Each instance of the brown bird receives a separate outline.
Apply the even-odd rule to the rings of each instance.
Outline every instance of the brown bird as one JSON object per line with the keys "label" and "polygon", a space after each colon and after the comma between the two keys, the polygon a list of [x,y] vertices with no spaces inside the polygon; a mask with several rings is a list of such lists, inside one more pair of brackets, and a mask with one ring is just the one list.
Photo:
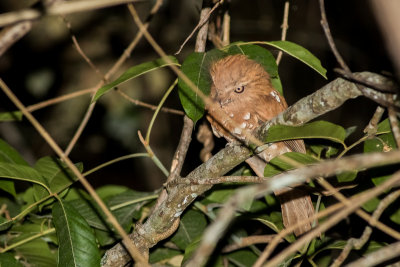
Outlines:
{"label": "brown bird", "polygon": [[[287,104],[285,100],[272,86],[269,74],[265,70],[260,64],[253,60],[249,59],[244,55],[230,55],[212,64],[210,70],[212,81],[210,96],[214,104],[206,107],[208,111],[207,119],[211,124],[214,134],[218,137],[223,137],[229,142],[236,142],[245,139],[244,128],[250,132],[265,122],[276,116],[287,108]],[[310,197],[306,192],[296,188],[285,188],[274,192],[281,204],[283,223],[286,228],[296,224],[309,218],[314,214],[314,208]],[[292,140],[290,141],[278,142],[272,145],[273,152],[262,152],[246,161],[258,176],[263,177],[266,164],[274,157],[284,153],[292,151],[304,153],[306,152],[303,140]],[[311,229],[311,222],[310,222],[294,230],[295,235],[298,236]]]}

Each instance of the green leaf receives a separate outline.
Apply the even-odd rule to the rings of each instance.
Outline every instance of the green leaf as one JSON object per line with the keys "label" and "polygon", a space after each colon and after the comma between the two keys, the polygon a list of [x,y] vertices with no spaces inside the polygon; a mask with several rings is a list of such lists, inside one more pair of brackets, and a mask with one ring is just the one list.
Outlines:
{"label": "green leaf", "polygon": [[22,157],[18,152],[17,150],[16,150],[4,141],[5,140],[0,139],[0,162],[10,163],[14,163],[16,164],[29,166],[29,165]]}
{"label": "green leaf", "polygon": [[80,198],[81,199],[76,199],[71,201],[65,202],[67,203],[75,208],[75,210],[79,212],[79,213],[86,221],[90,226],[101,230],[108,231],[109,229],[106,224],[106,218],[104,217],[102,218],[103,214],[99,208],[98,208],[96,203],[89,200]]}
{"label": "green leaf", "polygon": [[[29,166],[29,165],[16,150],[5,142],[4,140],[0,139],[0,162],[8,163],[12,163],[22,165]],[[5,191],[12,195],[12,196],[16,197],[16,193],[14,185],[14,181],[8,180],[0,180],[0,189]]]}
{"label": "green leaf", "polygon": [[45,180],[43,178],[35,169],[28,166],[18,164],[14,164],[10,163],[0,162],[0,177],[8,178],[9,179],[13,180],[17,180],[29,182],[40,185],[48,190],[50,190],[47,185]]}
{"label": "green leaf", "polygon": [[366,202],[362,205],[363,209],[364,209],[368,212],[372,212],[375,211],[375,210],[379,204],[381,200],[379,198],[375,197]]}
{"label": "green leaf", "polygon": [[[181,69],[183,73],[187,76],[200,91],[206,95],[209,95],[211,84],[211,78],[209,74],[209,67],[212,62],[221,58],[226,54],[216,49],[209,52],[203,53],[198,53],[196,52],[189,55],[182,64]],[[195,123],[204,115],[204,103],[198,93],[192,90],[192,88],[179,77],[178,83],[179,89],[179,95],[181,103],[188,117],[192,119]]]}
{"label": "green leaf", "polygon": [[186,266],[185,263],[191,258],[193,254],[196,250],[200,244],[201,242],[201,238],[200,236],[196,238],[190,243],[190,244],[186,246],[183,260],[181,266]]}
{"label": "green leaf", "polygon": [[11,112],[0,112],[0,121],[21,121],[23,117],[23,113],[20,111],[13,111]]}
{"label": "green leaf", "polygon": [[315,121],[298,127],[279,125],[275,125],[270,128],[265,142],[273,142],[286,140],[297,139],[318,138],[322,139],[326,139],[334,142],[339,143],[345,146],[344,141],[346,137],[346,130],[342,127],[338,125],[325,121]]}
{"label": "green leaf", "polygon": [[167,56],[172,62],[172,64],[167,62],[162,58],[148,62],[143,63],[130,68],[114,81],[100,88],[96,93],[94,99],[93,97],[93,102],[98,100],[100,97],[111,89],[119,85],[120,84],[149,72],[166,66],[175,65],[179,65],[176,58],[172,56]]}
{"label": "green leaf", "polygon": [[128,231],[133,224],[133,219],[138,220],[141,216],[141,208],[148,203],[153,199],[157,197],[154,193],[144,192],[140,192],[132,190],[127,191],[119,194],[107,200],[107,205],[111,210],[123,228]]}
{"label": "green leaf", "polygon": [[207,222],[204,215],[197,211],[192,210],[188,210],[181,219],[177,232],[172,236],[171,241],[176,245],[182,250],[183,250],[199,236],[203,233],[204,230],[207,225]]}
{"label": "green leaf", "polygon": [[125,186],[115,185],[109,184],[111,185],[106,185],[98,188],[96,189],[96,193],[98,194],[100,198],[104,200],[122,193],[128,190],[129,190],[129,188]]}
{"label": "green leaf", "polygon": [[386,152],[397,148],[396,142],[394,137],[392,133],[390,132],[388,133],[382,134],[372,139],[369,139],[364,142],[364,151],[365,153],[376,152]]}
{"label": "green leaf", "polygon": [[21,255],[33,266],[48,267],[52,267],[56,266],[56,256],[51,251],[48,244],[42,239],[36,239],[16,248],[17,253]]}
{"label": "green leaf", "polygon": [[[52,192],[55,193],[59,193],[73,183],[73,182],[78,180],[74,173],[60,160],[56,158],[50,157],[43,157],[37,161],[34,167],[46,180],[49,185]],[[76,166],[80,172],[83,170],[83,165],[79,162]]]}
{"label": "green leaf", "polygon": [[[21,255],[30,265],[35,266],[52,267],[56,265],[56,256],[50,249],[48,244],[45,240],[45,238],[38,238],[18,246],[15,249],[18,255]],[[8,232],[13,234],[14,238],[9,241],[9,244],[14,244],[21,241],[40,233],[45,230],[49,230],[45,223],[42,225],[38,224],[34,224],[26,223],[22,225],[15,226]]]}
{"label": "green leaf", "polygon": [[326,69],[322,67],[320,60],[316,57],[313,54],[303,47],[297,44],[287,41],[271,41],[269,42],[261,42],[266,44],[277,48],[297,59],[301,61],[313,69],[321,75],[326,79],[327,79],[326,74]]}
{"label": "green leaf", "polygon": [[23,266],[20,262],[15,259],[12,253],[4,253],[0,254],[0,267],[23,267]]}
{"label": "green leaf", "polygon": [[181,252],[176,250],[165,248],[156,248],[149,256],[149,262],[150,264],[163,263],[167,260],[172,258],[178,255],[181,255]]}
{"label": "green leaf", "polygon": [[[277,233],[278,233],[283,230],[284,226],[283,225],[282,216],[281,212],[274,211],[267,215],[267,214],[260,216],[254,219],[262,223]],[[285,236],[285,240],[286,240],[291,243],[291,242],[295,241],[295,238],[293,234],[292,234]]]}
{"label": "green leaf", "polygon": [[390,217],[391,220],[399,225],[400,225],[400,209],[397,209]]}
{"label": "green leaf", "polygon": [[376,134],[378,135],[391,132],[391,128],[390,123],[388,118],[384,120],[378,124],[377,132]]}
{"label": "green leaf", "polygon": [[295,152],[289,152],[280,156],[273,158],[266,166],[264,170],[264,176],[266,177],[270,177],[278,174],[284,171],[290,170],[295,168],[295,166],[293,166],[287,162],[284,158],[287,157],[303,165],[307,165],[315,163],[319,162],[318,161],[318,160],[306,154]]}
{"label": "green leaf", "polygon": [[248,250],[240,250],[228,254],[227,257],[229,260],[231,262],[237,266],[242,267],[252,266],[256,261],[258,257],[252,252]]}
{"label": "green leaf", "polygon": [[62,267],[63,266],[69,267],[78,266],[87,267],[100,265],[100,256],[95,237],[91,228],[82,216],[77,212],[73,206],[61,200],[55,204],[54,204],[52,212],[54,224],[56,229],[59,243],[58,254],[58,266]]}
{"label": "green leaf", "polygon": [[283,95],[282,85],[279,76],[278,71],[278,67],[276,63],[276,60],[270,51],[262,47],[255,45],[249,44],[245,44],[238,42],[239,43],[234,43],[225,48],[225,50],[228,49],[226,53],[230,55],[237,54],[242,54],[247,56],[248,58],[257,62],[264,67],[265,70],[267,71],[271,78],[271,82],[275,89],[282,95]]}
{"label": "green leaf", "polygon": [[13,181],[5,180],[0,180],[0,189],[3,190],[8,193],[15,197],[16,197],[16,193]]}
{"label": "green leaf", "polygon": [[356,171],[346,171],[348,172],[344,172],[337,175],[337,178],[338,182],[349,182],[354,180],[357,176],[358,172]]}

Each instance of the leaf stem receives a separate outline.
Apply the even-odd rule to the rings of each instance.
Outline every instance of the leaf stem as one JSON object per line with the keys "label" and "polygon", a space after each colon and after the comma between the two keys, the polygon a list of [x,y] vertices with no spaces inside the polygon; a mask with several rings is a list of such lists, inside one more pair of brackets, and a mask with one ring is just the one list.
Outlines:
{"label": "leaf stem", "polygon": [[87,176],[105,167],[120,161],[132,158],[141,157],[147,157],[151,156],[147,153],[135,153],[133,154],[125,155],[106,162],[96,167],[95,167],[88,171],[82,174],[85,176]]}
{"label": "leaf stem", "polygon": [[10,245],[3,249],[0,249],[0,253],[4,253],[10,250],[22,245],[31,241],[35,239],[46,235],[51,234],[55,232],[55,228],[51,228],[31,236],[27,238],[15,243]]}
{"label": "leaf stem", "polygon": [[111,206],[110,209],[112,211],[114,211],[121,208],[134,204],[144,201],[149,200],[156,199],[158,198],[158,194],[153,194],[155,195],[151,195],[136,199],[126,202],[118,204],[119,205]]}
{"label": "leaf stem", "polygon": [[178,81],[178,79],[175,79],[175,80],[168,89],[161,100],[150,122],[146,135],[146,139],[145,139],[148,144],[150,143],[150,134],[156,118],[162,106],[166,100],[169,95],[172,91],[176,85]]}

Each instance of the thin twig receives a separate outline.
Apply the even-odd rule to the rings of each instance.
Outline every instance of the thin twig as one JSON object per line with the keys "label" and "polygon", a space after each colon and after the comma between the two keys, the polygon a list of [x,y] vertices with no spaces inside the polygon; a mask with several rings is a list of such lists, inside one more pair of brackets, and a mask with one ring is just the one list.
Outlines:
{"label": "thin twig", "polygon": [[141,142],[145,148],[149,156],[154,162],[159,169],[163,172],[166,177],[168,177],[169,176],[169,172],[167,170],[155,154],[151,148],[149,144],[143,137],[140,131],[138,131],[138,136]]}
{"label": "thin twig", "polygon": [[[286,1],[284,6],[284,10],[283,21],[281,26],[282,30],[281,35],[281,40],[285,42],[286,38],[287,31],[289,27],[288,23],[289,9],[289,1]],[[282,57],[283,52],[280,50],[277,56],[276,63],[278,66],[280,62]]]}
{"label": "thin twig", "polygon": [[31,30],[32,26],[32,22],[28,21],[24,22],[21,22],[11,26],[4,28],[0,33],[0,57],[15,43],[28,33]]}
{"label": "thin twig", "polygon": [[[102,81],[99,82],[96,86],[97,89],[99,89],[118,69],[129,56],[134,48],[142,37],[142,33],[139,31],[131,43],[111,69],[107,72]],[[70,153],[78,140],[87,124],[93,112],[96,102],[91,102],[80,124],[73,137],[69,143],[65,151],[66,151],[67,155]],[[157,0],[150,12],[149,17],[152,17],[158,10],[161,5],[162,0]],[[144,27],[147,28],[148,26],[148,22]],[[92,98],[93,101],[94,94]]]}
{"label": "thin twig", "polygon": [[396,172],[390,179],[381,184],[350,199],[352,206],[347,206],[340,211],[336,213],[331,217],[293,243],[287,248],[276,256],[268,261],[265,266],[276,266],[286,258],[293,253],[309,242],[321,233],[324,232],[335,225],[342,220],[363,204],[372,198],[380,194],[386,189],[391,187],[399,182],[400,178],[400,172]]}
{"label": "thin twig", "polygon": [[385,87],[380,84],[376,84],[366,79],[361,79],[363,78],[358,77],[352,73],[344,70],[343,69],[335,68],[334,71],[340,74],[344,78],[355,83],[374,89],[378,91],[392,93],[397,93],[399,89],[397,85],[394,82],[391,84],[386,85]]}
{"label": "thin twig", "polygon": [[[118,5],[135,2],[142,1],[144,0],[112,0],[114,1],[106,0],[81,0],[79,1],[61,1],[58,3],[51,6],[46,9],[45,15],[57,15],[74,13],[81,12],[103,8]],[[26,21],[30,21],[35,20],[40,18],[44,13],[37,9],[26,9],[22,10],[16,11],[0,14],[0,27],[2,27],[19,22]]]}
{"label": "thin twig", "polygon": [[[400,238],[400,233],[391,228],[372,217],[367,213],[361,209],[357,209],[355,212],[358,216],[365,220],[368,224],[377,228],[383,232],[387,234],[396,239]],[[325,188],[330,191],[334,192],[333,196],[343,203],[348,206],[352,206],[352,203],[338,191],[324,179],[322,178],[318,178],[317,181]]]}
{"label": "thin twig", "polygon": [[[117,88],[116,91],[119,94],[124,98],[133,104],[139,106],[147,108],[151,110],[156,110],[157,108],[157,106],[149,104],[133,98],[129,96],[121,90]],[[170,108],[162,107],[161,110],[162,112],[169,113],[177,115],[181,115],[182,116],[186,114],[183,111]]]}
{"label": "thin twig", "polygon": [[223,46],[227,46],[230,42],[230,16],[228,10],[226,10],[223,17],[223,29],[222,44]]}
{"label": "thin twig", "polygon": [[190,34],[185,40],[182,44],[179,49],[175,54],[176,55],[180,53],[185,45],[199,28],[203,26],[206,22],[207,23],[210,16],[219,5],[223,3],[224,0],[219,0],[213,7],[212,9],[206,8],[202,9],[202,12],[207,12],[207,14],[208,15],[204,16],[201,14],[200,13],[200,18],[201,18],[199,22]]}
{"label": "thin twig", "polygon": [[175,79],[175,80],[170,86],[165,93],[156,109],[150,122],[149,125],[146,135],[146,143],[150,144],[150,137],[151,131],[158,114],[161,109],[162,106],[170,94],[177,84],[178,83],[178,79]]}
{"label": "thin twig", "polygon": [[105,214],[110,222],[115,228],[121,236],[124,244],[133,258],[145,266],[149,266],[147,262],[137,249],[124,230],[102,200],[98,195],[94,189],[69,158],[69,157],[65,155],[63,151],[49,134],[43,127],[32,115],[7,86],[1,78],[0,81],[0,86],[4,92],[9,98],[18,108],[30,122],[38,132],[46,141],[53,150],[67,165],[71,170],[78,178],[82,184],[99,206]]}
{"label": "thin twig", "polygon": [[209,125],[205,122],[204,122],[198,127],[198,131],[196,137],[197,141],[199,141],[203,146],[200,152],[200,158],[202,162],[206,162],[208,159],[212,157],[212,151],[214,147],[214,137]]}
{"label": "thin twig", "polygon": [[367,255],[346,265],[346,267],[350,267],[371,266],[381,266],[380,264],[390,260],[393,259],[398,258],[400,254],[400,241],[389,245],[386,245],[382,248],[370,253]]}
{"label": "thin twig", "polygon": [[88,109],[87,109],[83,118],[80,124],[73,137],[70,141],[68,145],[65,150],[65,154],[68,155],[69,155],[72,150],[77,142],[87,124],[93,112],[96,102],[91,102],[89,105]]}
{"label": "thin twig", "polygon": [[341,55],[337,49],[330,30],[326,15],[324,0],[319,0],[321,13],[321,22],[320,22],[331,49],[334,54],[336,59],[342,68],[343,69],[348,72],[351,72],[348,66],[343,59]]}
{"label": "thin twig", "polygon": [[[400,135],[399,122],[397,118],[397,113],[393,107],[388,107],[388,114],[389,120],[391,127],[393,135],[394,135],[397,146],[397,148],[400,148]],[[394,99],[392,95],[392,102],[393,100]]]}
{"label": "thin twig", "polygon": [[[345,62],[341,55],[337,49],[330,30],[325,11],[324,0],[319,0],[321,13],[321,25],[323,29],[328,42],[333,53],[337,61],[348,77],[352,76],[351,75],[351,70]],[[382,106],[388,107],[393,106],[393,102],[387,100],[378,96],[375,91],[367,90],[362,86],[356,84],[357,88],[362,92],[364,96],[374,101]]]}
{"label": "thin twig", "polygon": [[[258,197],[264,196],[271,193],[279,188],[305,182],[306,180],[318,177],[327,177],[338,172],[362,168],[361,165],[370,164],[382,156],[391,161],[399,161],[399,158],[395,158],[394,154],[390,155],[387,153],[396,153],[400,156],[400,151],[392,151],[392,152],[373,154],[352,156],[337,160],[328,160],[319,164],[304,167],[278,175],[259,185],[248,186],[238,189],[221,210],[216,220],[205,231],[202,240],[191,261],[188,262],[188,266],[198,266],[202,265],[214,249],[219,239],[224,233],[235,215],[237,209],[241,204]],[[344,217],[331,217],[335,219],[328,219],[326,223],[320,225],[309,232],[312,234],[306,234],[307,239],[300,238],[301,244],[296,243],[296,250],[303,245],[336,223],[338,223],[331,220],[339,220]],[[380,193],[386,188],[392,185],[400,179],[400,172],[388,180],[372,189],[373,193],[372,197]],[[355,206],[343,208],[348,214],[359,206],[355,204]],[[371,196],[363,194],[361,204],[368,200],[366,196]],[[292,227],[298,227],[308,221],[302,221]],[[311,216],[308,220],[313,221],[316,216]],[[269,255],[271,249],[268,249],[266,255]],[[265,258],[260,261],[265,262]],[[347,216],[342,213],[341,216]]]}
{"label": "thin twig", "polygon": [[[330,267],[336,267],[341,266],[344,261],[347,257],[353,248],[361,249],[368,240],[372,233],[372,228],[368,225],[364,230],[363,234],[359,239],[351,238],[347,243],[345,247],[342,251],[338,258],[337,257]],[[393,192],[384,198],[379,204],[372,216],[373,219],[377,221],[386,208],[397,199],[400,195],[400,190],[396,190],[398,191]]]}
{"label": "thin twig", "polygon": [[373,136],[376,134],[378,125],[385,110],[385,109],[379,106],[378,106],[373,116],[366,127],[365,128],[363,132],[367,134],[369,136]]}
{"label": "thin twig", "polygon": [[103,79],[104,75],[101,72],[93,63],[90,59],[84,52],[78,42],[76,37],[72,31],[71,24],[71,22],[63,15],[61,15],[62,18],[66,26],[69,31],[71,37],[72,43],[73,41],[74,46],[77,51],[92,69],[93,69],[100,79]]}

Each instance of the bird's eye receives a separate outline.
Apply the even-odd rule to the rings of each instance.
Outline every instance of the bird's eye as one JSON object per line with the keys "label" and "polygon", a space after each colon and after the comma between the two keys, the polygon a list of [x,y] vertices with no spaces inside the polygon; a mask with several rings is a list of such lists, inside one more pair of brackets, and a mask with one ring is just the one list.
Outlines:
{"label": "bird's eye", "polygon": [[235,93],[242,93],[243,92],[245,87],[244,86],[240,86],[240,87],[235,88],[234,92],[235,90]]}

